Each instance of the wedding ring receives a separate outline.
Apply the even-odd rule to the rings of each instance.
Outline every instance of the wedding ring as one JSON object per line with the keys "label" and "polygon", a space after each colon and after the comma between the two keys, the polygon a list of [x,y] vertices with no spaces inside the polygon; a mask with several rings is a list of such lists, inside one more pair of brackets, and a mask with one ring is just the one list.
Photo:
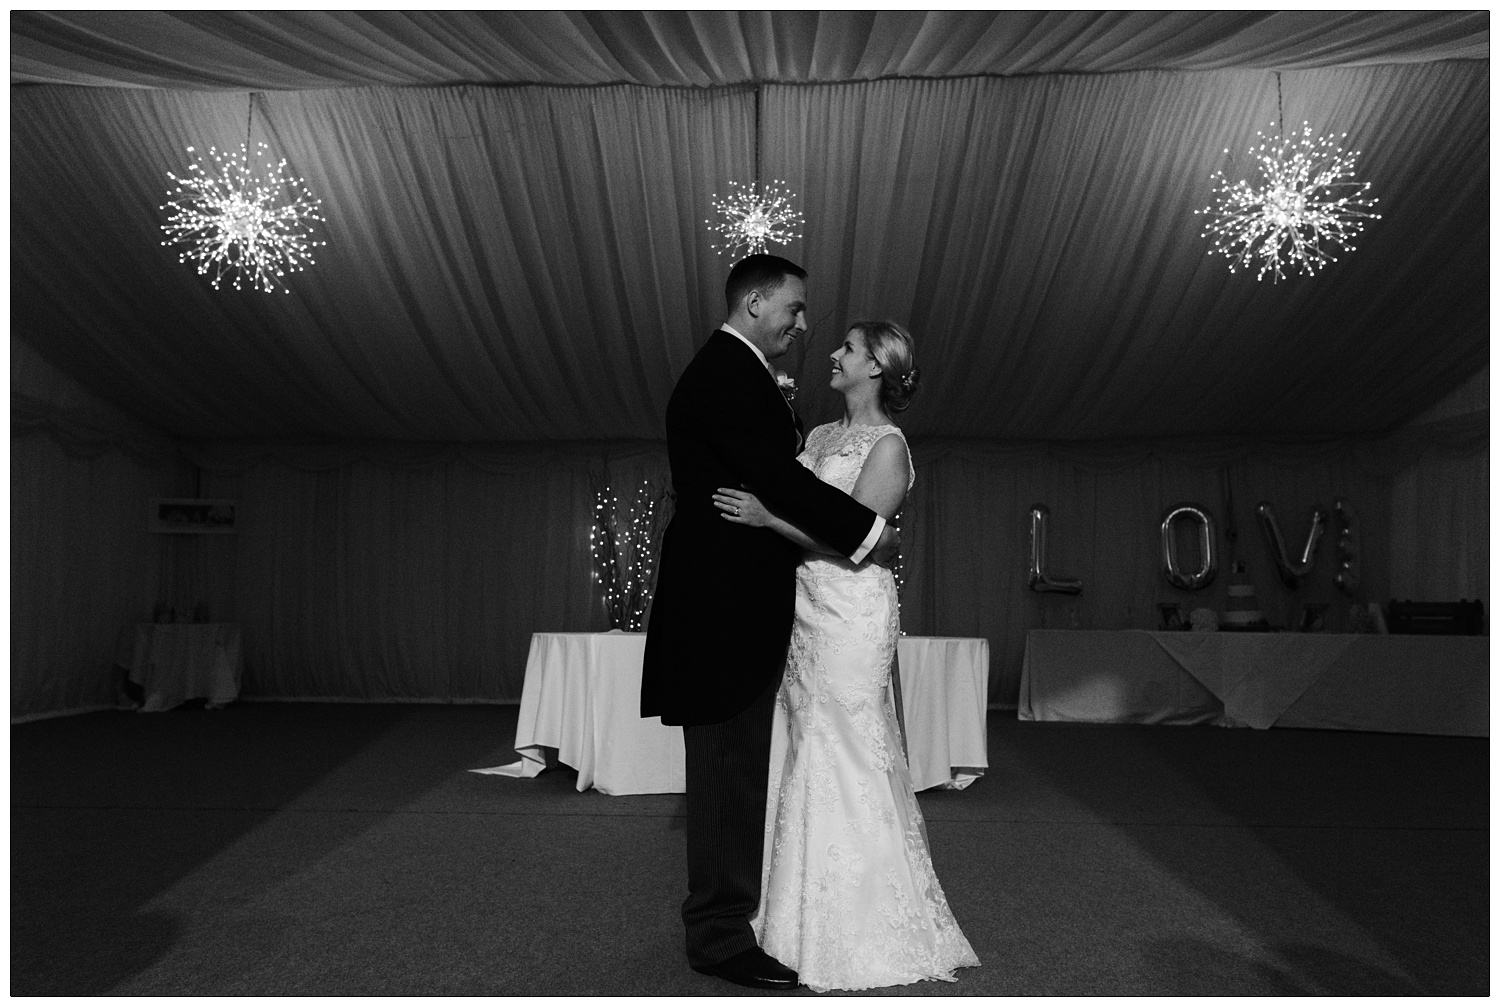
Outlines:
{"label": "wedding ring", "polygon": [[737,516],[741,515],[740,514],[740,509],[736,506],[734,509],[734,514]]}

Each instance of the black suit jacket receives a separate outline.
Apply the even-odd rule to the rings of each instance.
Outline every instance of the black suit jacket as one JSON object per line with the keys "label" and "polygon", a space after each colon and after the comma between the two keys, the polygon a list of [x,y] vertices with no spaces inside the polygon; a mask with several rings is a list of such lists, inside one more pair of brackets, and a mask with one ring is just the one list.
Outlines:
{"label": "black suit jacket", "polygon": [[644,658],[641,714],[671,725],[719,723],[740,712],[767,687],[783,667],[794,617],[795,571],[802,549],[768,529],[736,525],[723,519],[711,499],[716,488],[748,486],[762,501],[816,538],[850,556],[868,536],[877,514],[819,479],[795,459],[801,442],[800,422],[751,348],[721,329],[713,334],[679,379],[665,412],[669,460],[676,501],[675,512],[664,536]]}

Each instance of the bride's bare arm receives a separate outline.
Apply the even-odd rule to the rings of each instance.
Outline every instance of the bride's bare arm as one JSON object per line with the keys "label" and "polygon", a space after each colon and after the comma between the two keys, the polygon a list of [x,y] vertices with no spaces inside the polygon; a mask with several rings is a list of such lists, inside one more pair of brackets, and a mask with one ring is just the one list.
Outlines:
{"label": "bride's bare arm", "polygon": [[[909,481],[910,465],[908,455],[900,436],[888,434],[875,443],[866,459],[851,495],[859,502],[879,513],[889,521],[902,508]],[[842,555],[834,549],[818,541],[767,508],[754,494],[742,489],[721,488],[713,495],[714,502],[726,520],[750,526],[767,527],[806,549],[829,555]]]}
{"label": "bride's bare arm", "polygon": [[713,495],[713,500],[725,519],[735,523],[755,527],[767,527],[805,549],[828,555],[843,555],[835,549],[815,539],[783,518],[771,511],[753,494],[745,490],[721,488]]}
{"label": "bride's bare arm", "polygon": [[893,433],[885,435],[874,445],[866,458],[851,494],[855,500],[874,510],[889,521],[898,513],[904,503],[910,479],[910,463],[908,454],[901,436]]}

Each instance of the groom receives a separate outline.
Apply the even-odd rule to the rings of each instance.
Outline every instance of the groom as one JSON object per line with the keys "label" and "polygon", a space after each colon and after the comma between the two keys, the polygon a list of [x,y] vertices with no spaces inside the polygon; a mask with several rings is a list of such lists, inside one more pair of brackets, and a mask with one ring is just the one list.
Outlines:
{"label": "groom", "polygon": [[802,445],[802,424],[776,383],[767,361],[782,356],[805,331],[806,272],[785,258],[757,253],[735,264],[724,286],[728,319],[695,356],[674,387],[665,418],[676,509],[664,537],[644,659],[641,714],[683,727],[686,758],[688,894],[683,906],[688,962],[695,970],[750,987],[795,988],[797,974],[760,950],[749,922],[758,907],[774,701],[784,666],[793,618],[799,548],[768,529],[733,524],[721,518],[711,499],[718,487],[748,487],[770,508],[857,563],[876,548],[889,552],[897,537],[880,516],[819,479],[795,459]]}

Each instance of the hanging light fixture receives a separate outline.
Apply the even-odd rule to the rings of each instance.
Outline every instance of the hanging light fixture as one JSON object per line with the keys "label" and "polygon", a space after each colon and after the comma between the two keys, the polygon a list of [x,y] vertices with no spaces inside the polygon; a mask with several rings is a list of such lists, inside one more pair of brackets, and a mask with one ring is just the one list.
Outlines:
{"label": "hanging light fixture", "polygon": [[322,200],[312,197],[301,178],[287,175],[285,158],[273,163],[265,142],[255,143],[253,160],[250,147],[255,95],[251,93],[246,140],[237,155],[210,147],[206,157],[193,160],[184,176],[168,173],[175,186],[161,210],[172,210],[162,228],[169,237],[160,244],[182,246],[179,262],[194,261],[199,275],[210,275],[215,290],[227,276],[238,291],[244,283],[263,292],[290,292],[283,281],[287,273],[300,271],[314,262],[312,249],[327,242],[312,239],[311,222],[325,219],[317,212]]}
{"label": "hanging light fixture", "polygon": [[[723,219],[717,223],[704,221],[722,236],[717,247],[721,254],[729,253],[736,259],[750,254],[765,253],[769,242],[786,243],[800,237],[801,214],[790,205],[795,194],[781,188],[782,183],[778,180],[763,187],[758,181],[745,185],[730,181],[731,195],[720,201],[715,193],[713,206]],[[744,252],[736,254],[742,247]]]}
{"label": "hanging light fixture", "polygon": [[795,195],[778,180],[764,186],[760,181],[761,130],[760,91],[758,86],[755,93],[755,181],[746,184],[730,181],[730,195],[721,201],[716,192],[712,198],[712,205],[722,219],[704,222],[721,236],[716,246],[719,254],[729,254],[736,260],[748,255],[766,252],[768,243],[784,244],[800,238],[803,216],[792,206]]}
{"label": "hanging light fixture", "polygon": [[1230,258],[1230,272],[1258,264],[1257,281],[1270,272],[1274,283],[1295,269],[1311,276],[1338,256],[1332,253],[1355,250],[1350,241],[1362,232],[1365,220],[1381,218],[1372,210],[1379,199],[1365,197],[1371,183],[1354,180],[1354,163],[1360,152],[1347,153],[1330,137],[1316,137],[1305,120],[1300,134],[1288,136],[1281,126],[1281,92],[1278,72],[1278,122],[1269,124],[1279,130],[1274,139],[1257,132],[1260,144],[1248,151],[1261,175],[1256,185],[1245,179],[1230,182],[1223,169],[1213,175],[1215,204],[1194,212],[1207,218],[1202,236],[1214,242],[1210,252]]}

